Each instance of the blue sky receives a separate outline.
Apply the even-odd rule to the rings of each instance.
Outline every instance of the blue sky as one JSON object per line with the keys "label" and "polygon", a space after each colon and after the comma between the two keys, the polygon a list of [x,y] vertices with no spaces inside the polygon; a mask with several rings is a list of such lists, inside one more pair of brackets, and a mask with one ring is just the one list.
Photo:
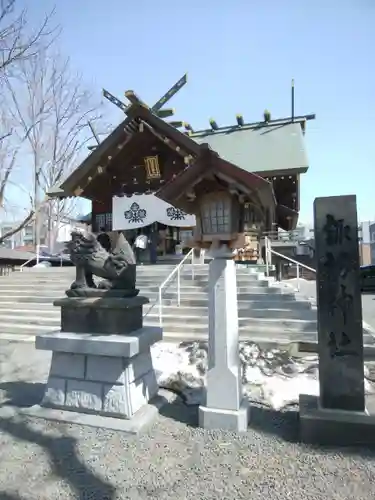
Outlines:
{"label": "blue sky", "polygon": [[[186,2],[142,0],[39,0],[33,3],[33,15],[36,19],[56,4],[56,21],[62,24],[61,50],[71,57],[72,63],[82,73],[87,84],[100,94],[102,87],[121,98],[126,89],[134,89],[146,102],[153,103],[187,70],[189,78],[188,84],[171,103],[177,109],[176,118],[190,122],[195,129],[205,128],[212,115],[221,125],[234,123],[236,113],[242,112],[247,122],[260,119],[265,108],[269,109],[275,118],[290,115],[290,82],[294,77],[296,86],[296,114],[316,113],[318,119],[308,123],[306,137],[310,166],[309,172],[302,177],[300,221],[312,221],[312,206],[314,197],[356,193],[360,220],[375,219],[375,72],[373,58],[375,43],[375,0],[317,0],[313,2],[292,0],[230,0],[190,0]],[[114,107],[110,119],[115,125],[121,117]]]}

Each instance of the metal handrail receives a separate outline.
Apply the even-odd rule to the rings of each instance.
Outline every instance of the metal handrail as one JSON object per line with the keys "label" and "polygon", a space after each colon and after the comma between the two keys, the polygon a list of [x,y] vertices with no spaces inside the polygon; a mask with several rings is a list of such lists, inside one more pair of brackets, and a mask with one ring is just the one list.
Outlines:
{"label": "metal handrail", "polygon": [[[28,260],[19,267],[19,271],[22,272],[24,267],[29,263],[35,259],[36,259],[37,262],[35,263],[38,264],[39,263],[40,257],[39,255],[35,255]],[[62,260],[62,255],[59,256],[60,260],[60,267],[62,267],[63,259]],[[48,260],[51,258],[47,256],[45,256],[44,255],[43,260]]]}
{"label": "metal handrail", "polygon": [[267,237],[272,240],[275,241],[297,241],[298,237],[300,234],[298,230],[292,230],[290,231],[281,232],[277,231],[267,231],[262,233],[262,237]]}
{"label": "metal handrail", "polygon": [[315,269],[310,267],[291,258],[273,250],[274,249],[270,249],[271,253],[291,262],[297,265],[297,266],[301,266],[301,267],[313,272],[317,272],[316,271]]}
{"label": "metal handrail", "polygon": [[36,255],[35,255],[25,262],[19,267],[19,272],[22,272],[24,267],[32,261],[38,258],[37,257]]}
{"label": "metal handrail", "polygon": [[161,328],[163,323],[162,318],[162,292],[165,287],[171,280],[177,272],[177,302],[179,307],[181,298],[180,295],[180,279],[181,269],[189,257],[191,258],[192,268],[192,278],[194,281],[194,249],[192,248],[184,257],[179,263],[171,272],[159,287],[158,295],[159,307],[159,324]]}
{"label": "metal handrail", "polygon": [[271,264],[272,257],[270,256],[273,254],[290,262],[294,263],[297,267],[297,277],[296,275],[297,283],[297,291],[301,290],[300,289],[300,267],[301,267],[310,271],[316,273],[315,269],[301,263],[296,260],[282,254],[272,249],[269,238],[265,236],[265,246],[266,268],[266,273],[269,277],[269,271]]}

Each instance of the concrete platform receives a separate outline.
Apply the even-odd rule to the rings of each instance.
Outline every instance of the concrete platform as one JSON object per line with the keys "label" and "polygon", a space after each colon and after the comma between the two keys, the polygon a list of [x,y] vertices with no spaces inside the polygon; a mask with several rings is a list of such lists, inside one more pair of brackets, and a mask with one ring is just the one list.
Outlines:
{"label": "concrete platform", "polygon": [[311,444],[341,446],[357,446],[355,445],[375,446],[375,415],[372,407],[370,411],[362,412],[337,410],[329,410],[321,408],[319,404],[319,398],[315,396],[301,394],[299,403],[300,409],[300,438],[302,443]]}
{"label": "concrete platform", "polygon": [[0,418],[11,418],[17,416],[46,419],[45,420],[107,429],[124,432],[130,435],[139,435],[149,429],[157,417],[160,408],[166,404],[171,403],[175,396],[173,393],[160,389],[158,395],[145,405],[134,415],[132,419],[122,419],[78,412],[68,411],[58,409],[48,408],[37,405],[27,408],[21,408],[13,406],[3,406],[0,410]]}

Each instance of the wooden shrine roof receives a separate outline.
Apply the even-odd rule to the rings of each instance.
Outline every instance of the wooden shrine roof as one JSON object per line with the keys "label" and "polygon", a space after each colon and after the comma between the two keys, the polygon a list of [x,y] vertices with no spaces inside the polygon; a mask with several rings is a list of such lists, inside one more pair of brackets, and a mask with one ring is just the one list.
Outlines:
{"label": "wooden shrine roof", "polygon": [[126,110],[127,117],[123,122],[119,124],[111,134],[91,152],[87,158],[69,176],[61,185],[53,187],[47,194],[51,197],[58,197],[62,198],[70,196],[80,196],[89,182],[99,173],[106,169],[110,162],[114,160],[116,156],[139,131],[141,127],[145,127],[161,141],[178,153],[187,156],[194,156],[198,154],[199,150],[199,145],[187,135],[170,125],[154,114],[149,109],[142,105],[138,104],[134,104]]}
{"label": "wooden shrine roof", "polygon": [[260,122],[241,126],[223,127],[216,130],[206,130],[189,134],[182,132],[159,117],[143,104],[136,103],[129,106],[125,112],[127,116],[125,120],[116,127],[112,133],[107,136],[69,176],[61,185],[55,186],[48,192],[48,196],[62,198],[66,197],[83,195],[88,185],[98,174],[103,173],[120,152],[131,140],[144,127],[173,150],[183,156],[194,158],[198,156],[200,149],[200,144],[205,143],[218,153],[221,158],[235,165],[248,172],[264,175],[266,173],[290,173],[294,170],[303,173],[309,168],[304,143],[302,125],[309,119],[314,119],[316,115],[308,115],[294,118],[293,123],[290,119],[272,120],[268,123]]}

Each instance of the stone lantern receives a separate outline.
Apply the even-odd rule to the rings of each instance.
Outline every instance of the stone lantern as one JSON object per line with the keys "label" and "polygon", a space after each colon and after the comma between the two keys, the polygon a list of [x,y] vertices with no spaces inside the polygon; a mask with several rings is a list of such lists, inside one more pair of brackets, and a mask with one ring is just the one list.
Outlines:
{"label": "stone lantern", "polygon": [[244,225],[245,203],[255,203],[266,218],[275,208],[275,201],[271,184],[263,178],[245,171],[222,159],[204,143],[201,147],[201,153],[194,164],[188,167],[159,190],[156,195],[168,203],[197,217],[193,244],[198,247],[208,249],[208,255],[212,257],[209,267],[209,363],[207,379],[206,401],[199,409],[199,422],[202,427],[209,429],[222,429],[236,431],[246,431],[248,424],[248,401],[243,399],[238,346],[239,339],[236,273],[235,263],[232,257],[233,249],[242,247],[244,242]]}
{"label": "stone lantern", "polygon": [[262,214],[264,221],[272,220],[276,204],[271,184],[263,178],[248,172],[222,159],[206,144],[201,144],[201,153],[194,164],[188,167],[173,179],[167,183],[157,192],[156,196],[189,214],[194,214],[196,218],[196,225],[194,233],[194,246],[201,248],[214,250],[224,246],[232,250],[241,247],[244,241],[244,229],[246,222],[246,211],[249,205],[256,207],[258,214]]}

